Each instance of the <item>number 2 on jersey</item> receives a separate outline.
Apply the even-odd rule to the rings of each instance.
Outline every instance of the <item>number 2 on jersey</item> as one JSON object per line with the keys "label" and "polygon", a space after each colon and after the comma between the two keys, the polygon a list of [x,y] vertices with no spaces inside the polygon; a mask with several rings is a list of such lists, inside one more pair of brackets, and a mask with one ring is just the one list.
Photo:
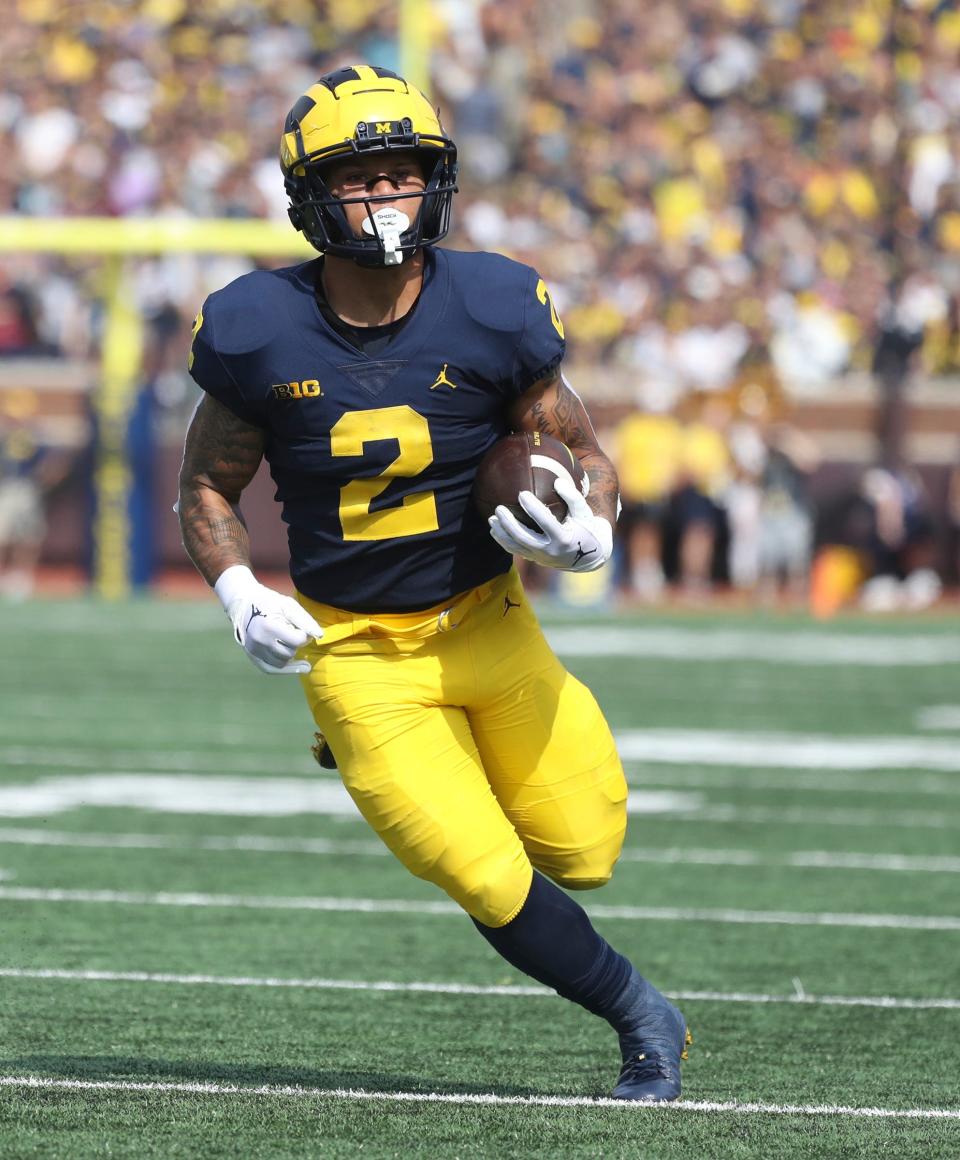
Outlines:
{"label": "number 2 on jersey", "polygon": [[425,491],[405,496],[397,506],[370,511],[371,503],[397,478],[412,478],[426,469],[433,461],[433,450],[427,419],[407,405],[344,413],[330,430],[332,456],[363,456],[365,443],[396,438],[400,453],[378,476],[353,480],[341,488],[339,511],[344,539],[350,541],[382,540],[415,535],[437,530],[439,526],[434,491]]}
{"label": "number 2 on jersey", "polygon": [[549,304],[551,321],[560,338],[564,339],[565,336],[563,324],[559,316],[552,298],[546,286],[545,281],[541,278],[538,282],[536,288],[536,295],[540,303],[545,305]]}

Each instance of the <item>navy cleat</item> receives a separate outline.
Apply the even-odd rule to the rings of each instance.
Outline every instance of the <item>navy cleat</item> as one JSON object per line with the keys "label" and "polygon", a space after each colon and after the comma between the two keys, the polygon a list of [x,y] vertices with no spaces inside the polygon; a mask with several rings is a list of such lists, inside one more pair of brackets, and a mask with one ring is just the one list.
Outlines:
{"label": "navy cleat", "polygon": [[617,1084],[612,1094],[613,1098],[650,1103],[665,1103],[678,1099],[681,1091],[680,1061],[687,1059],[687,1048],[693,1041],[681,1012],[648,984],[646,1009],[634,1029],[619,1036],[623,1063]]}

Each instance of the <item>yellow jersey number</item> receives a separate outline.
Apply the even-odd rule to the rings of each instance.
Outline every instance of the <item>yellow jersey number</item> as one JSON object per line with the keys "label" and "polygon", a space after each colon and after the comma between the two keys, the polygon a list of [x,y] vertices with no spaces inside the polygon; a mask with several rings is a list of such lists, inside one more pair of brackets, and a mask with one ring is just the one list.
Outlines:
{"label": "yellow jersey number", "polygon": [[191,335],[191,345],[188,357],[188,370],[192,369],[195,357],[195,353],[193,348],[195,339],[203,324],[203,313],[201,307],[196,316],[193,325]]}
{"label": "yellow jersey number", "polygon": [[536,295],[540,303],[544,305],[549,305],[551,321],[560,338],[564,339],[565,335],[564,328],[552,298],[546,286],[545,282],[542,278],[538,280],[536,288]]}
{"label": "yellow jersey number", "polygon": [[341,487],[339,513],[344,539],[350,541],[369,541],[411,536],[437,530],[439,526],[434,491],[425,491],[405,496],[399,505],[371,512],[371,503],[397,478],[412,478],[424,471],[433,462],[433,450],[427,419],[407,405],[344,413],[331,429],[331,453],[335,456],[363,456],[366,443],[396,438],[400,453],[378,476],[354,480]]}

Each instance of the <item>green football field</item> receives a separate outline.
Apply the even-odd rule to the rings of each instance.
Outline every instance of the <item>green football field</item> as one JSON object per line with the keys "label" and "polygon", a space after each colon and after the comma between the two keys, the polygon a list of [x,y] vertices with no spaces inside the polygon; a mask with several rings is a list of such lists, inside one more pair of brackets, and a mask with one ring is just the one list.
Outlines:
{"label": "green football field", "polygon": [[572,618],[544,612],[557,652],[595,690],[617,734],[632,789],[627,845],[612,884],[584,900],[600,930],[683,1008],[695,1037],[680,1104],[650,1109],[606,1102],[620,1062],[611,1030],[504,965],[437,890],[408,876],[375,842],[331,774],[309,758],[311,727],[296,679],[264,678],[242,657],[216,603],[141,601],[117,605],[79,601],[0,606],[0,931],[0,1158],[412,1156],[435,1157],[960,1157],[960,623],[946,616],[831,622],[711,615]]}

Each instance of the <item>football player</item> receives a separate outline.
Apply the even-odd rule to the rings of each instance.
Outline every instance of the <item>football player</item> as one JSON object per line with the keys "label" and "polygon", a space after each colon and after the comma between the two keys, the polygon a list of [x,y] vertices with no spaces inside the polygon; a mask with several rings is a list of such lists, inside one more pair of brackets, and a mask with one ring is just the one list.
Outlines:
{"label": "football player", "polygon": [[[358,64],[325,75],[292,106],[279,151],[293,222],[322,256],[286,269],[253,271],[208,297],[196,319],[189,369],[204,392],[186,437],[178,508],[186,551],[222,602],[240,645],[264,673],[300,675],[326,762],[333,758],[359,811],[408,870],[440,887],[465,910],[487,941],[515,967],[608,1021],[619,1035],[623,1066],[613,1094],[624,1099],[658,1102],[676,1099],[688,1033],[682,1014],[597,933],[569,891],[596,888],[609,879],[624,838],[627,788],[611,733],[591,693],[564,669],[546,643],[511,562],[514,554],[556,569],[593,570],[609,560],[618,500],[616,472],[598,445],[585,409],[560,372],[565,334],[548,290],[535,270],[495,254],[444,251],[457,172],[457,150],[425,96],[388,70]],[[562,523],[529,492],[520,503],[542,530],[532,532],[501,506],[486,524],[471,502],[472,477],[483,454],[506,432],[543,431],[569,444],[589,474],[588,498],[565,476],[555,486],[570,508]],[[237,504],[264,457],[269,464],[288,531],[295,600],[261,585],[251,570],[247,530]]]}

